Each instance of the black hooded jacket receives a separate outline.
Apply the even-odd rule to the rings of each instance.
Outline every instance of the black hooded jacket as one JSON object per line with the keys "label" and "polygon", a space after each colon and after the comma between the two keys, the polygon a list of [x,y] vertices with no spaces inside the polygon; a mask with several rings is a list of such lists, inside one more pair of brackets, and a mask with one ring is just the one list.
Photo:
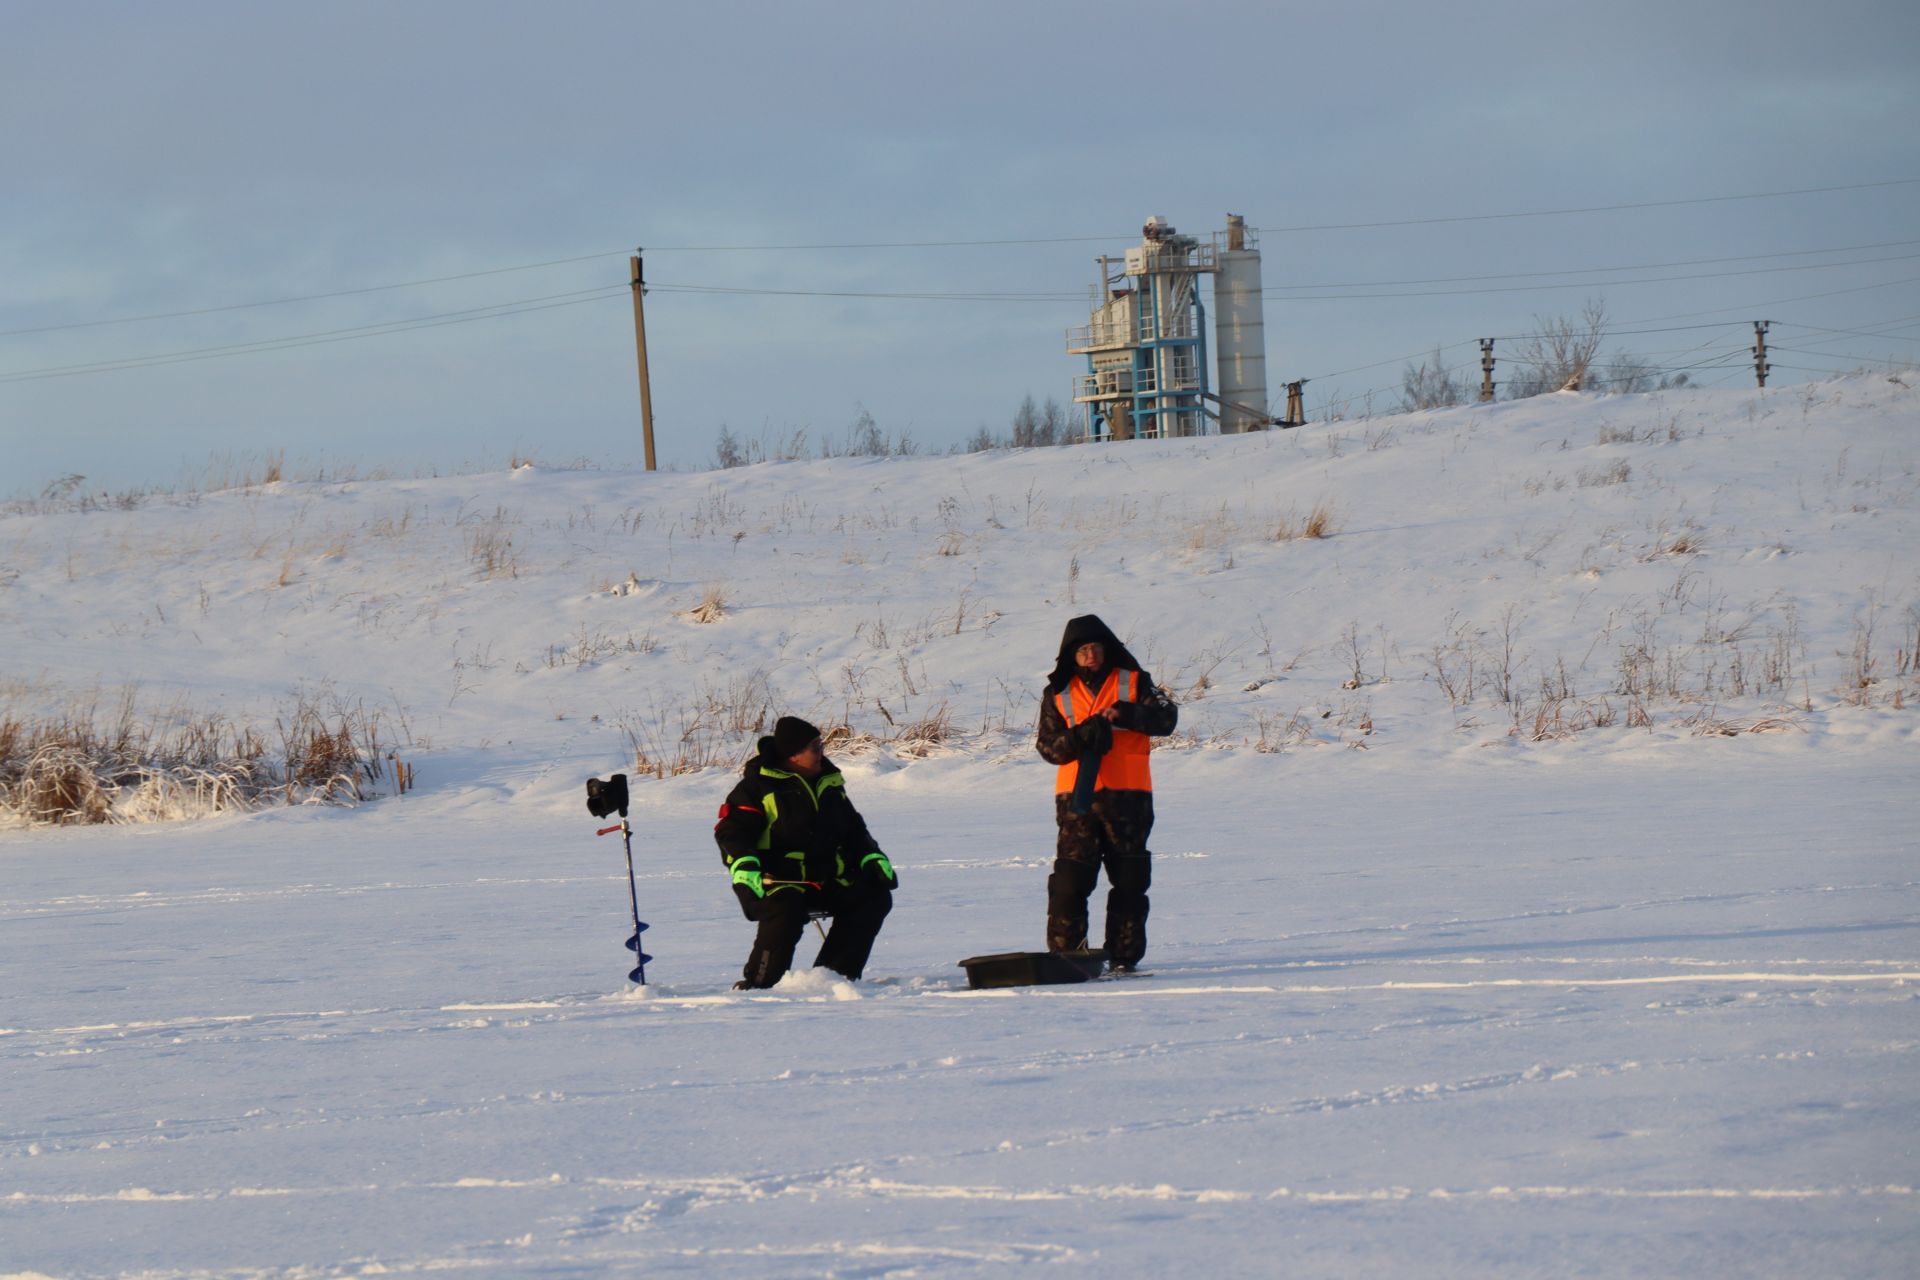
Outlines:
{"label": "black hooded jacket", "polygon": [[[1063,766],[1091,750],[1104,752],[1110,741],[1110,728],[1130,730],[1158,737],[1172,732],[1177,725],[1178,707],[1159,690],[1124,645],[1098,615],[1081,615],[1069,620],[1064,630],[1058,656],[1043,697],[1036,746],[1040,755],[1050,763]],[[1111,726],[1097,718],[1070,728],[1059,709],[1056,697],[1076,675],[1097,691],[1114,669],[1140,672],[1139,700],[1119,704],[1119,719]],[[1084,643],[1100,642],[1105,650],[1104,666],[1096,673],[1082,673],[1075,662],[1075,653]]]}
{"label": "black hooded jacket", "polygon": [[830,761],[824,761],[822,773],[812,781],[789,769],[775,752],[772,737],[762,737],[757,755],[745,764],[742,777],[720,809],[714,835],[724,862],[731,869],[737,857],[753,856],[768,878],[810,881],[817,884],[848,883],[867,855],[880,849],[846,793],[843,775]]}

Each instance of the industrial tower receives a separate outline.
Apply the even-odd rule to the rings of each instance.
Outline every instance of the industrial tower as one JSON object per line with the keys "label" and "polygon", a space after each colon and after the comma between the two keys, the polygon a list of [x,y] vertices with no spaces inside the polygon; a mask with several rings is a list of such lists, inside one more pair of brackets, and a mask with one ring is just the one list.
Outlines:
{"label": "industrial tower", "polygon": [[[1179,437],[1204,434],[1210,417],[1218,418],[1222,432],[1235,433],[1268,425],[1260,255],[1242,217],[1229,214],[1227,231],[1203,240],[1181,234],[1161,216],[1147,219],[1141,245],[1128,249],[1121,260],[1102,255],[1089,324],[1068,331],[1067,351],[1088,357],[1088,371],[1076,378],[1073,401],[1085,406],[1084,435],[1087,440]],[[1206,318],[1198,279],[1214,275],[1220,392],[1216,395],[1207,383]]]}

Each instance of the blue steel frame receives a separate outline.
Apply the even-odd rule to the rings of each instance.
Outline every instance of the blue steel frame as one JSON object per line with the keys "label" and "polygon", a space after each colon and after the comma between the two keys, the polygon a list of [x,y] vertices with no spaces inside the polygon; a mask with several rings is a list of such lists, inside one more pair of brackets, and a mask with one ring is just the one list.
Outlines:
{"label": "blue steel frame", "polygon": [[[1150,421],[1157,438],[1168,438],[1167,421],[1169,415],[1194,414],[1199,422],[1195,434],[1204,434],[1207,420],[1204,411],[1204,399],[1209,391],[1205,309],[1197,278],[1193,292],[1193,337],[1152,337],[1132,346],[1131,366],[1134,428],[1137,439]],[[1167,390],[1159,388],[1157,380],[1153,391],[1140,391],[1145,375],[1153,370],[1159,350],[1192,347],[1198,382],[1197,390]],[[1135,326],[1157,334],[1164,327],[1159,324],[1157,289],[1149,287],[1135,289]],[[1112,439],[1112,425],[1097,402],[1089,404],[1088,437]],[[1088,354],[1088,372],[1097,372],[1093,353]],[[1152,276],[1141,277],[1143,284],[1153,281]]]}

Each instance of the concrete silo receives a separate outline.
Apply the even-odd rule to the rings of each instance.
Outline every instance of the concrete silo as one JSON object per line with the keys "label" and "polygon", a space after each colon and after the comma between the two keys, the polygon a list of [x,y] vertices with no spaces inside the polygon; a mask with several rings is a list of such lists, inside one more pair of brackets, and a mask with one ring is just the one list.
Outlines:
{"label": "concrete silo", "polygon": [[1217,400],[1221,433],[1234,433],[1265,428],[1269,421],[1266,372],[1262,267],[1256,239],[1240,215],[1229,215],[1224,244],[1218,249],[1214,280],[1215,324],[1219,387]]}
{"label": "concrete silo", "polygon": [[[1267,426],[1263,307],[1259,252],[1242,218],[1230,214],[1228,231],[1203,240],[1181,234],[1162,217],[1150,217],[1143,226],[1142,241],[1119,258],[1101,256],[1089,324],[1068,331],[1067,352],[1087,356],[1087,371],[1076,379],[1073,400],[1083,407],[1083,437],[1088,440],[1179,437],[1205,434],[1210,419],[1218,419],[1222,431],[1237,432]],[[1221,389],[1217,396],[1208,383],[1206,318],[1199,280],[1214,275]]]}

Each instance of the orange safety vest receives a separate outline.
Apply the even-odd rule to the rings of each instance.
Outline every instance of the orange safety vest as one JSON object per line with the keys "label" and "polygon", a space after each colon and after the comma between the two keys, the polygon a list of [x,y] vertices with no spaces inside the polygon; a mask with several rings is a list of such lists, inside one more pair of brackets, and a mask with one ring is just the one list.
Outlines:
{"label": "orange safety vest", "polygon": [[[1151,740],[1147,734],[1114,726],[1111,747],[1102,758],[1095,782],[1095,790],[1152,791],[1149,763]],[[1069,728],[1123,701],[1137,702],[1139,671],[1114,669],[1096,696],[1078,675],[1070,679],[1065,688],[1055,695],[1057,704]],[[1078,777],[1079,763],[1076,759],[1059,767],[1056,779],[1056,794],[1071,793]]]}

